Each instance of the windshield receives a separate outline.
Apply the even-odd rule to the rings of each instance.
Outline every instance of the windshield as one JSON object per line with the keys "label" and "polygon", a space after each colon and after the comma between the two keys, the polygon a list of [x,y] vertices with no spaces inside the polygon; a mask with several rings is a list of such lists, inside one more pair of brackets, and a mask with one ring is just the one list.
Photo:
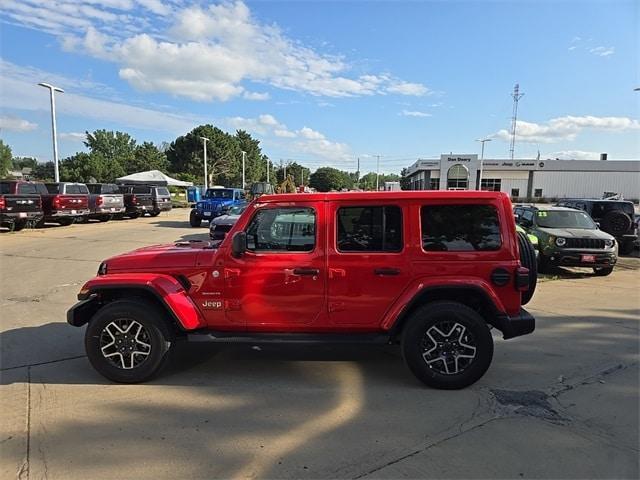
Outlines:
{"label": "windshield", "polygon": [[238,206],[234,206],[229,209],[228,214],[229,215],[239,215],[243,213],[247,206],[245,205],[240,205]]}
{"label": "windshield", "polygon": [[538,211],[537,216],[537,225],[544,228],[569,228],[592,229],[596,229],[596,225],[590,217],[586,213],[577,211]]}
{"label": "windshield", "polygon": [[233,197],[233,190],[231,189],[208,189],[204,198],[215,198],[232,199]]}

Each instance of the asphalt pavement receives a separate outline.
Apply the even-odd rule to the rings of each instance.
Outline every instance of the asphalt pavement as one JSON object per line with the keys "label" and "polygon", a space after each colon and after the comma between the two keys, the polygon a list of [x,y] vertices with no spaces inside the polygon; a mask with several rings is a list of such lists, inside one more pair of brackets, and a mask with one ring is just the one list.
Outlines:
{"label": "asphalt pavement", "polygon": [[94,275],[102,258],[146,245],[207,236],[207,228],[193,229],[188,226],[188,210],[176,210],[158,217],[0,233],[0,478],[63,479],[251,478],[639,478],[639,398],[640,258],[625,259],[610,277],[598,277],[576,270],[565,270],[542,282],[529,308],[538,321],[534,334],[504,342],[497,334],[493,366],[479,382],[463,391],[439,391],[423,387],[405,367],[397,349],[385,347],[280,347],[181,345],[168,367],[155,381],[140,385],[116,385],[105,380],[90,367],[83,350],[83,330],[66,325],[65,313],[84,281]]}

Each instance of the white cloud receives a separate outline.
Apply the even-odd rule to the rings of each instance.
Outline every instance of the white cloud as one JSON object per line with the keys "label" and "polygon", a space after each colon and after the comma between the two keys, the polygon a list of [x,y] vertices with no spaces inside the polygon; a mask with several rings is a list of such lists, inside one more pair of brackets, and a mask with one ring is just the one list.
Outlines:
{"label": "white cloud", "polygon": [[418,117],[430,117],[433,116],[429,113],[420,111],[416,111],[402,110],[400,113],[401,116]]}
{"label": "white cloud", "polygon": [[321,53],[285,35],[277,25],[260,23],[242,1],[227,1],[206,6],[194,5],[185,7],[182,2],[170,2],[157,0],[113,1],[103,6],[96,0],[59,0],[47,4],[34,0],[4,0],[2,16],[10,21],[57,35],[66,50],[79,51],[98,58],[108,60],[118,65],[120,77],[141,91],[164,92],[198,101],[224,101],[240,96],[249,100],[266,100],[269,94],[246,91],[243,84],[247,81],[318,96],[339,97],[392,94],[422,96],[431,91],[420,83],[408,82],[388,74],[353,75],[349,64],[343,57]]}
{"label": "white cloud", "polygon": [[[92,119],[102,122],[111,122],[120,126],[146,130],[151,130],[176,134],[184,133],[205,120],[189,115],[151,109],[104,99],[95,98],[89,95],[97,92],[106,94],[109,90],[100,85],[90,81],[74,80],[30,67],[20,67],[3,60],[0,65],[3,73],[2,86],[0,93],[0,108],[5,109],[50,112],[49,96],[43,88],[37,86],[37,82],[48,81],[66,89],[64,94],[56,94],[56,102],[59,127],[63,125],[65,115]],[[86,90],[88,94],[71,92],[80,92]],[[75,89],[66,87],[75,85]]]}
{"label": "white cloud", "polygon": [[616,52],[614,47],[610,47],[598,46],[600,47],[595,47],[590,49],[589,52],[597,56],[604,57],[612,55]]}
{"label": "white cloud", "polygon": [[[568,116],[553,118],[544,124],[522,121],[518,121],[517,126],[516,134],[518,142],[533,143],[551,143],[566,140],[573,140],[585,129],[616,131],[633,130],[640,129],[640,121],[626,117]],[[512,135],[509,130],[503,129],[492,135],[496,138],[509,142]]]}
{"label": "white cloud", "polygon": [[61,139],[70,141],[75,142],[84,142],[86,139],[86,133],[84,132],[64,132],[59,134],[59,138]]}
{"label": "white cloud", "polygon": [[595,160],[599,159],[600,152],[585,151],[577,150],[566,150],[560,151],[547,153],[542,155],[542,158],[556,158],[566,160]]}
{"label": "white cloud", "polygon": [[2,116],[0,119],[0,130],[6,130],[18,132],[26,132],[34,130],[37,128],[37,124],[26,120],[15,117],[9,116]]}
{"label": "white cloud", "polygon": [[293,132],[289,130],[285,129],[278,129],[274,130],[274,135],[278,137],[285,138],[295,138],[296,134]]}

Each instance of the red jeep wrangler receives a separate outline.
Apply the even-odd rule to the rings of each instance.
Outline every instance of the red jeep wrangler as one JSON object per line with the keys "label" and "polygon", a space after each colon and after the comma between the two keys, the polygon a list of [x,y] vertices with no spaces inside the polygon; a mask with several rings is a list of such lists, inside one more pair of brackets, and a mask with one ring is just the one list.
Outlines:
{"label": "red jeep wrangler", "polygon": [[505,340],[533,332],[535,319],[520,306],[531,298],[536,282],[535,253],[526,236],[517,234],[510,200],[506,194],[493,192],[411,192],[288,194],[264,196],[251,203],[218,248],[203,240],[148,247],[108,259],[99,266],[98,276],[84,284],[78,296],[80,302],[68,311],[68,322],[76,327],[88,323],[84,344],[91,364],[104,376],[118,382],[146,381],[159,370],[176,338],[223,343],[324,342],[400,344],[404,358],[411,371],[428,386],[449,389],[463,388],[477,381],[487,371],[493,356],[492,326],[501,331]]}

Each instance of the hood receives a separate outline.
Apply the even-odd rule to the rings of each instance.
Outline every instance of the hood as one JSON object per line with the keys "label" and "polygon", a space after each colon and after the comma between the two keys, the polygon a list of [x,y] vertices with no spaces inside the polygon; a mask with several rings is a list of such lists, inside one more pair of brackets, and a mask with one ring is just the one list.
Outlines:
{"label": "hood", "polygon": [[240,216],[241,215],[222,215],[210,221],[212,222],[209,223],[216,225],[221,225],[225,224],[228,225],[232,225],[236,223]]}
{"label": "hood", "polygon": [[127,271],[148,271],[177,268],[195,267],[198,256],[202,251],[211,249],[211,244],[207,241],[186,241],[184,242],[177,242],[172,244],[148,246],[110,258],[105,261],[108,273],[113,273]]}
{"label": "hood", "polygon": [[613,239],[613,237],[604,231],[596,229],[560,228],[548,228],[538,227],[539,230],[555,237],[574,238],[600,239],[604,240]]}

